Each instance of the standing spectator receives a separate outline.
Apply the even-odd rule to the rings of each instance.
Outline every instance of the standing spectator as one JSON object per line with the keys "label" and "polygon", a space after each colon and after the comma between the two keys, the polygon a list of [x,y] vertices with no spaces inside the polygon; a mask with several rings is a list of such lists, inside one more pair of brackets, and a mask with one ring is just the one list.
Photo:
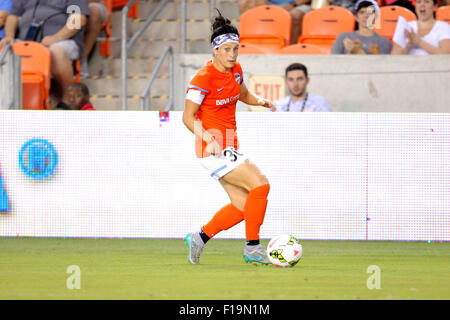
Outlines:
{"label": "standing spectator", "polygon": [[[51,54],[51,70],[53,75],[61,90],[59,90],[63,95],[66,88],[73,80],[74,75],[72,65],[73,61],[81,59],[84,47],[84,28],[89,14],[88,5],[88,0],[15,0],[13,7],[7,19],[5,26],[5,38],[0,41],[0,50],[9,43],[13,43],[14,41],[17,28],[18,28],[20,40],[30,40],[40,42],[50,50]],[[31,25],[40,24],[37,29]],[[37,30],[33,34],[31,30]]]}
{"label": "standing spectator", "polygon": [[85,37],[85,48],[81,62],[81,76],[85,77],[89,76],[88,65],[88,58],[97,40],[97,38],[101,31],[102,27],[108,20],[109,16],[109,12],[103,0],[89,0],[89,17],[87,23]]}
{"label": "standing spectator", "polygon": [[95,109],[90,101],[90,95],[88,87],[82,83],[73,83],[68,86],[66,90],[62,101],[56,107],[56,109],[71,110],[95,110]]}
{"label": "standing spectator", "polygon": [[9,13],[12,8],[13,4],[13,0],[0,0],[0,40],[4,38],[5,34],[4,33],[4,27],[6,20],[7,17]]}
{"label": "standing spectator", "polygon": [[311,3],[311,0],[239,0],[239,9],[241,14],[248,10],[257,6],[266,5],[276,5],[281,7],[287,10],[290,14],[292,19],[291,36],[291,44],[297,43],[298,38],[301,34],[302,23],[304,15],[308,12],[312,10],[310,3]]}
{"label": "standing spectator", "polygon": [[355,17],[358,24],[358,30],[351,32],[344,32],[339,34],[333,45],[331,52],[333,54],[390,54],[392,46],[390,40],[379,35],[375,32],[373,22],[376,20],[374,19],[379,13],[379,5],[373,0],[359,0],[356,4],[356,13]]}
{"label": "standing spectator", "polygon": [[286,85],[290,94],[280,100],[274,101],[275,107],[271,108],[271,111],[298,112],[305,112],[309,111],[316,112],[328,112],[332,111],[331,105],[329,103],[325,98],[307,91],[307,87],[309,80],[307,68],[303,64],[297,63],[293,63],[286,68],[285,73],[285,77]]}
{"label": "standing spectator", "polygon": [[437,0],[417,0],[415,7],[416,14],[419,19],[408,22],[399,19],[393,38],[393,46],[391,54],[404,54],[417,55],[440,54],[450,54],[450,26],[445,22],[436,20],[434,14],[437,8]]}

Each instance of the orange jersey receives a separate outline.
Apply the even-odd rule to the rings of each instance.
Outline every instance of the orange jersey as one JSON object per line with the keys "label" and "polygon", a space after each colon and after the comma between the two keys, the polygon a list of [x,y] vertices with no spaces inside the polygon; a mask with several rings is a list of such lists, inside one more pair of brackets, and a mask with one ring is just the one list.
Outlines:
{"label": "orange jersey", "polygon": [[[238,142],[236,134],[236,122],[235,118],[236,104],[240,96],[240,88],[243,82],[243,74],[241,66],[238,62],[226,73],[221,72],[215,68],[210,60],[193,78],[188,86],[186,98],[200,104],[199,110],[196,114],[196,118],[201,121],[203,128],[213,135],[223,149],[232,146],[237,150]],[[205,151],[206,143],[196,136],[196,153],[197,157],[201,157],[210,156]]]}

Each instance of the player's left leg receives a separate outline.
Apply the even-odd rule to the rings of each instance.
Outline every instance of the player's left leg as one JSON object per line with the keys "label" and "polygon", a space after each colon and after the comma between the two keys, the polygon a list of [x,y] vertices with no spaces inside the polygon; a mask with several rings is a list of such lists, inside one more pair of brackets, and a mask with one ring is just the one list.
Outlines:
{"label": "player's left leg", "polygon": [[266,250],[261,246],[259,234],[261,225],[263,223],[268,202],[267,198],[270,190],[270,185],[268,180],[261,172],[258,167],[247,159],[232,171],[226,174],[223,178],[227,183],[243,188],[249,192],[244,207],[244,216],[246,227],[246,234],[247,242],[244,251],[244,259],[248,262],[256,262],[264,264],[269,264],[270,262],[267,256]]}

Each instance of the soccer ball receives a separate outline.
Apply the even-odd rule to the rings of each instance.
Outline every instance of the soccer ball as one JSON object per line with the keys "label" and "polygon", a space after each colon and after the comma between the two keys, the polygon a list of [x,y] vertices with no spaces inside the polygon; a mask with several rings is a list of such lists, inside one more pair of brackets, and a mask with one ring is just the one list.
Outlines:
{"label": "soccer ball", "polygon": [[296,265],[302,256],[302,247],[300,243],[300,240],[289,234],[279,235],[271,239],[268,245],[267,250],[268,256],[273,265],[280,267],[292,267]]}

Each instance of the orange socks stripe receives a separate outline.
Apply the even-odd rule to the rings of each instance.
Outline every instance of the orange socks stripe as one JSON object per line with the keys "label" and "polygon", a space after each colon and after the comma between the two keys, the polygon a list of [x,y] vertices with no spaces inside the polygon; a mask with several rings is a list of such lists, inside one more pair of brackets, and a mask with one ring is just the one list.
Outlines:
{"label": "orange socks stripe", "polygon": [[202,227],[203,231],[207,236],[211,238],[216,235],[220,232],[228,229],[244,220],[244,212],[235,207],[230,203],[219,210],[214,216],[207,224]]}
{"label": "orange socks stripe", "polygon": [[270,184],[266,184],[250,190],[244,208],[244,217],[246,225],[246,236],[247,240],[259,240],[259,235],[260,227],[263,222],[268,201],[267,202],[267,198],[270,188]]}

